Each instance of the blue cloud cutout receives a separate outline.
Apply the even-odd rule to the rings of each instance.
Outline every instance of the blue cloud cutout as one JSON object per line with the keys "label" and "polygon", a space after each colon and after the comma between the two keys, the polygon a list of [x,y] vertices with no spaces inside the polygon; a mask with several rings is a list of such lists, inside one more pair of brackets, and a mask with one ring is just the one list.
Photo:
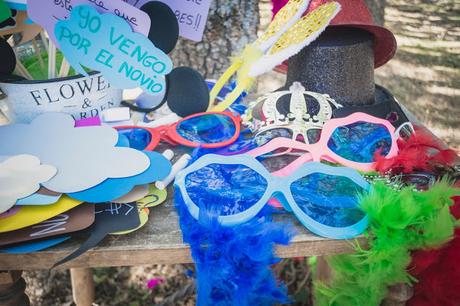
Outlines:
{"label": "blue cloud cutout", "polygon": [[146,36],[134,32],[125,20],[112,14],[100,14],[90,5],[79,5],[74,7],[69,18],[65,20],[58,21],[55,28],[55,35],[66,58],[69,62],[80,74],[87,75],[82,65],[102,72],[112,86],[125,89],[140,87],[148,94],[155,95],[165,92],[165,75],[171,72],[173,66],[170,58],[153,44]]}
{"label": "blue cloud cutout", "polygon": [[94,187],[80,192],[67,194],[69,196],[80,201],[92,203],[98,203],[109,202],[123,196],[132,190],[136,186],[150,183],[164,179],[169,175],[172,167],[170,161],[161,154],[156,152],[146,151],[142,151],[147,155],[150,160],[150,166],[147,170],[140,174],[135,176],[124,178],[108,179],[102,183]]}
{"label": "blue cloud cutout", "polygon": [[82,191],[97,185],[109,178],[121,178],[128,177],[142,173],[149,167],[149,160],[146,155],[137,150],[125,147],[116,147],[119,137],[117,131],[111,127],[101,126],[75,127],[75,121],[70,115],[59,113],[44,113],[36,118],[29,124],[13,124],[0,126],[0,156],[12,156],[20,154],[30,154],[38,157],[43,164],[55,166],[59,171],[52,179],[42,185],[50,190],[62,193],[69,193]]}

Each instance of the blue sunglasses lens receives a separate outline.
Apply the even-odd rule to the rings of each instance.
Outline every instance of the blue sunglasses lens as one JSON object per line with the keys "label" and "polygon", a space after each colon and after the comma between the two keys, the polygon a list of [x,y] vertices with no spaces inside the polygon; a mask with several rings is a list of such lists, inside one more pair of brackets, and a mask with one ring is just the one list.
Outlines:
{"label": "blue sunglasses lens", "polygon": [[233,165],[211,164],[187,175],[185,179],[185,185],[187,193],[191,199],[198,207],[207,209],[221,216],[237,214],[246,210],[258,202],[264,194],[268,185],[266,180],[259,174],[255,171],[243,165]]}
{"label": "blue sunglasses lens", "polygon": [[177,131],[180,136],[189,141],[196,143],[209,144],[220,143],[228,141],[236,134],[236,127],[231,117],[221,114],[209,114],[191,118],[180,123],[177,127]]}
{"label": "blue sunglasses lens", "polygon": [[120,136],[121,139],[122,137],[125,143],[127,139],[127,143],[129,147],[138,150],[142,150],[146,148],[148,146],[152,139],[151,140],[151,135],[148,131],[144,129],[139,129],[131,128],[129,129],[124,129],[118,130],[118,132]]}
{"label": "blue sunglasses lens", "polygon": [[392,138],[388,129],[383,125],[366,122],[357,122],[352,124],[336,128],[328,142],[328,147],[336,154],[348,160],[363,163],[369,163],[374,161],[374,154],[380,152],[381,155],[386,156],[390,151],[392,144]]}
{"label": "blue sunglasses lens", "polygon": [[324,225],[335,227],[347,227],[355,224],[361,220],[365,215],[358,205],[357,194],[367,191],[347,177],[331,175],[320,173],[313,173],[298,180],[292,183],[290,189],[296,203],[304,213],[316,221]]}

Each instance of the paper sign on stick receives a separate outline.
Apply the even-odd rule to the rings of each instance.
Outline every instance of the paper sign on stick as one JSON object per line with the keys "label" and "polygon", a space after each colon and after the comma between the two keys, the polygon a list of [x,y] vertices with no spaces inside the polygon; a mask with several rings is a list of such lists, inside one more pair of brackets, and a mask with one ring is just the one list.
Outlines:
{"label": "paper sign on stick", "polygon": [[5,213],[0,215],[0,233],[12,231],[27,227],[44,221],[69,210],[82,203],[81,202],[70,198],[64,195],[57,203],[45,206],[16,206]]}
{"label": "paper sign on stick", "polygon": [[41,251],[46,249],[57,245],[71,238],[70,236],[64,236],[62,237],[52,238],[36,241],[24,243],[12,246],[7,247],[3,249],[0,249],[0,253],[15,254],[24,254],[36,252]]}
{"label": "paper sign on stick", "polygon": [[136,185],[142,185],[162,180],[168,176],[171,171],[171,163],[160,153],[148,151],[142,151],[150,159],[150,166],[143,172],[137,175],[123,178],[118,178],[108,179],[101,183],[89,189],[74,193],[69,193],[68,195],[73,198],[81,201],[95,203],[100,203],[112,201],[130,192]]}
{"label": "paper sign on stick", "polygon": [[73,7],[83,4],[91,5],[98,11],[101,13],[107,13],[114,14],[125,20],[131,27],[133,31],[140,33],[144,35],[148,35],[151,23],[150,18],[146,13],[134,7],[127,4],[121,0],[67,0],[63,1],[47,0],[28,0],[27,10],[30,17],[34,22],[44,27],[47,31],[51,39],[59,46],[54,35],[54,31],[56,24],[59,20],[64,20],[68,18]]}
{"label": "paper sign on stick", "polygon": [[[180,36],[195,41],[201,41],[202,39],[209,11],[211,0],[192,0],[188,1],[172,0],[157,0],[160,2],[167,4],[173,11],[177,18],[179,25]],[[126,2],[139,8],[148,2],[154,1],[152,0],[123,0]]]}
{"label": "paper sign on stick", "polygon": [[127,231],[138,228],[140,225],[139,212],[135,203],[129,204],[117,204],[108,203],[104,204],[99,204],[96,208],[96,214],[95,221],[92,226],[88,229],[89,235],[88,239],[81,244],[79,248],[54,265],[54,266],[58,266],[79,256],[95,246],[106,237],[109,233],[116,232]]}
{"label": "paper sign on stick", "polygon": [[102,72],[112,86],[125,89],[140,87],[147,93],[153,95],[162,94],[165,89],[165,80],[164,76],[172,70],[172,63],[169,57],[157,48],[153,44],[148,38],[141,34],[133,32],[124,20],[112,14],[99,14],[93,7],[86,5],[81,5],[73,8],[69,19],[60,21],[56,24],[55,35],[65,56],[74,68],[80,73],[86,75],[82,65]]}
{"label": "paper sign on stick", "polygon": [[34,240],[66,234],[82,230],[90,226],[95,221],[95,213],[94,204],[84,203],[68,211],[53,217],[42,222],[34,225],[11,232],[0,234],[0,246],[9,245]]}
{"label": "paper sign on stick", "polygon": [[114,147],[118,140],[118,133],[113,128],[100,126],[75,128],[73,118],[69,115],[61,113],[45,113],[35,118],[31,124],[12,124],[0,127],[0,138],[5,145],[0,146],[0,155],[16,155],[20,153],[27,153],[38,157],[42,163],[55,166],[58,170],[57,175],[42,185],[51,190],[64,193],[76,192],[90,188],[99,184],[109,178],[123,178],[140,174],[150,167],[150,160],[145,154],[134,149]]}
{"label": "paper sign on stick", "polygon": [[150,184],[149,187],[149,194],[145,197],[137,202],[139,208],[149,208],[157,206],[161,204],[166,201],[167,195],[167,191],[166,189],[162,190],[157,189],[155,185],[156,184]]}
{"label": "paper sign on stick", "polygon": [[0,214],[11,208],[17,201],[19,199],[29,196],[39,190],[40,184],[48,181],[57,174],[57,170],[54,166],[41,164],[39,158],[32,155],[26,155],[25,154],[11,157],[5,161],[0,163]]}

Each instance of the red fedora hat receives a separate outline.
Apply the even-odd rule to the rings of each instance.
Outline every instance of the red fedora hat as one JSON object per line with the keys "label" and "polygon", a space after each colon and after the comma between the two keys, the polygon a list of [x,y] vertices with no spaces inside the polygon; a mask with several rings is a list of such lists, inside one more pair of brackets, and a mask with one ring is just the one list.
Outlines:
{"label": "red fedora hat", "polygon": [[[374,37],[374,67],[376,68],[382,66],[392,58],[396,52],[397,44],[395,37],[392,32],[384,27],[375,24],[371,14],[364,0],[333,0],[341,5],[341,9],[335,18],[331,21],[330,26],[335,27],[352,27],[362,29],[371,33]],[[321,5],[331,1],[332,0],[311,0],[308,8],[304,15],[308,14]],[[287,67],[279,68],[276,70],[286,71]]]}

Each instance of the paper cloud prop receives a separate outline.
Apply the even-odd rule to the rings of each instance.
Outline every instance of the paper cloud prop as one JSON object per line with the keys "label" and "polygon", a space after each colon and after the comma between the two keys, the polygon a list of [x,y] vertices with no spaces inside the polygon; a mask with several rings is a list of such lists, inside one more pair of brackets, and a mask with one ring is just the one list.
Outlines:
{"label": "paper cloud prop", "polygon": [[138,33],[134,33],[124,20],[112,14],[99,14],[93,7],[86,5],[80,5],[73,8],[69,19],[59,21],[55,28],[55,35],[62,51],[69,62],[79,73],[86,75],[82,65],[102,72],[112,86],[125,89],[140,87],[147,93],[153,95],[162,94],[165,89],[165,80],[164,76],[172,70],[172,63],[169,57],[159,49],[146,37]]}
{"label": "paper cloud prop", "polygon": [[40,188],[40,184],[49,180],[55,175],[57,171],[55,167],[48,165],[41,165],[39,158],[31,155],[17,155],[19,156],[14,156],[0,163],[0,214],[11,208],[15,204],[18,199],[29,196],[34,193]]}
{"label": "paper cloud prop", "polygon": [[77,192],[98,185],[108,178],[117,178],[133,176],[144,172],[150,165],[149,158],[142,152],[129,148],[115,147],[118,140],[118,132],[110,127],[100,126],[74,128],[74,121],[70,115],[59,113],[46,113],[36,118],[31,124],[14,124],[0,127],[0,138],[3,144],[0,148],[0,155],[7,155],[30,154],[38,157],[43,163],[55,166],[58,170],[57,175],[42,185],[50,190],[63,193]]}
{"label": "paper cloud prop", "polygon": [[41,251],[59,244],[66,241],[72,237],[68,236],[62,236],[64,237],[51,238],[38,241],[28,242],[21,244],[0,249],[0,253],[15,254],[24,254],[36,252]]}
{"label": "paper cloud prop", "polygon": [[168,176],[172,167],[170,161],[161,154],[156,152],[144,151],[144,152],[150,161],[150,167],[139,175],[123,178],[117,178],[105,180],[104,182],[87,190],[75,193],[69,193],[68,195],[73,198],[83,202],[98,203],[109,202],[129,193],[135,186],[146,184],[162,180]]}
{"label": "paper cloud prop", "polygon": [[87,4],[96,8],[99,12],[108,13],[112,13],[125,20],[132,27],[133,31],[143,34],[147,36],[149,34],[151,23],[150,17],[146,13],[127,3],[121,0],[67,0],[63,1],[47,0],[28,0],[27,5],[27,13],[32,20],[46,29],[51,40],[58,46],[54,33],[55,26],[57,22],[68,18],[73,7],[82,4]]}

